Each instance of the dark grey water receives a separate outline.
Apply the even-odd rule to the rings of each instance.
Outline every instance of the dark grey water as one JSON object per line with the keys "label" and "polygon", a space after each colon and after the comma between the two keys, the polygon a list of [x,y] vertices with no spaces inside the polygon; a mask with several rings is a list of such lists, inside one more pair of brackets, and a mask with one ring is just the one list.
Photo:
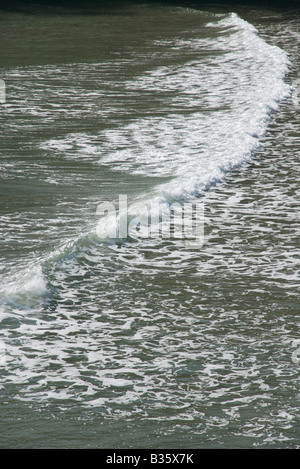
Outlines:
{"label": "dark grey water", "polygon": [[[1,12],[2,77],[6,85],[6,103],[1,105],[1,311],[1,410],[0,447],[37,448],[121,448],[297,447],[299,439],[299,321],[299,99],[299,16],[296,11],[246,8],[232,11],[223,7],[200,10],[144,4],[130,5],[116,11],[70,12],[65,9]],[[116,242],[99,240],[98,204],[105,202],[117,204],[120,193],[127,196],[135,214],[150,201],[159,200],[163,207],[188,201],[204,202],[204,245],[188,247],[183,239],[135,236]]]}

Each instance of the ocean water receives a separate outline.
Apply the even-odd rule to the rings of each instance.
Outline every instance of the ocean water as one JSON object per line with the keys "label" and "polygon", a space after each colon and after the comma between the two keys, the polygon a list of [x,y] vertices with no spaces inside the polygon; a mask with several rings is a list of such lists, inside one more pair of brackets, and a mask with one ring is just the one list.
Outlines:
{"label": "ocean water", "polygon": [[[190,8],[166,5],[129,3],[120,7],[89,10],[37,7],[0,11],[2,55],[1,79],[5,81],[5,100],[1,105],[0,263],[0,395],[1,399],[0,446],[6,448],[286,448],[299,447],[299,187],[300,87],[299,54],[300,22],[297,10],[245,7]],[[155,236],[148,236],[148,207],[155,203],[166,212],[175,204],[202,207],[204,238],[190,245],[184,236],[165,236],[158,230]],[[141,223],[127,236],[106,236],[113,220],[99,215],[99,204],[118,206],[120,196],[128,197],[128,222],[138,216]],[[184,218],[193,223],[191,212]]]}

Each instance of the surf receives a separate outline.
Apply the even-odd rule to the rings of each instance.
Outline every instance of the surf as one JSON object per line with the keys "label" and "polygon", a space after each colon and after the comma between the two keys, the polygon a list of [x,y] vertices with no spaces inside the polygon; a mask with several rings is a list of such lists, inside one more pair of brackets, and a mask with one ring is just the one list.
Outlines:
{"label": "surf", "polygon": [[[155,99],[168,95],[168,100],[162,116],[149,113],[142,117],[130,119],[130,122],[99,131],[92,135],[81,132],[68,134],[62,138],[52,138],[41,143],[40,147],[64,158],[87,160],[91,165],[103,167],[155,181],[157,177],[168,179],[161,184],[155,185],[147,192],[133,197],[128,216],[127,227],[135,217],[145,218],[147,208],[153,201],[165,212],[175,203],[182,204],[195,201],[204,196],[206,191],[215,185],[223,182],[230,171],[250,161],[261,144],[260,139],[265,133],[273,112],[278,111],[282,101],[290,95],[291,89],[284,81],[289,65],[286,53],[278,47],[267,44],[253,26],[232,12],[228,15],[216,15],[215,21],[205,24],[208,36],[185,40],[174,38],[168,42],[156,38],[153,45],[159,50],[163,47],[166,54],[178,56],[181,51],[189,50],[194,59],[179,64],[151,67],[124,83],[124,96],[131,93],[151,93]],[[7,303],[17,296],[20,304],[29,295],[47,295],[49,286],[43,272],[52,264],[58,264],[73,256],[79,256],[83,246],[97,250],[100,244],[129,242],[142,238],[135,229],[134,235],[125,239],[101,235],[113,230],[113,223],[109,227],[109,220],[97,217],[97,209],[95,205],[95,216],[90,221],[88,229],[81,229],[75,236],[71,233],[54,252],[47,254],[43,260],[33,261],[32,275],[25,270],[10,276],[3,284],[1,298]],[[99,64],[88,64],[93,73],[99,69]],[[210,29],[215,33],[209,37]],[[69,65],[65,69],[69,74]]]}

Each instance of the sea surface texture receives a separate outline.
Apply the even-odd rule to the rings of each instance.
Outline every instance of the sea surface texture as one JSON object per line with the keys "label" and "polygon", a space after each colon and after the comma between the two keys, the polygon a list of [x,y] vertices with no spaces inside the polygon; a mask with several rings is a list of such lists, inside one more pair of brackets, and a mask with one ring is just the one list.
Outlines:
{"label": "sea surface texture", "polygon": [[[299,312],[299,187],[300,107],[299,12],[287,9],[204,7],[198,9],[145,3],[92,10],[38,7],[0,10],[1,78],[5,84],[5,102],[1,102],[0,263],[0,447],[31,448],[299,448],[299,380],[300,358]],[[204,238],[190,245],[184,236],[147,235],[148,208],[154,205],[167,213],[173,203],[204,207]],[[127,198],[129,220],[141,220],[126,237],[107,236],[112,218],[99,213],[99,205],[110,203],[118,209],[120,196]]]}

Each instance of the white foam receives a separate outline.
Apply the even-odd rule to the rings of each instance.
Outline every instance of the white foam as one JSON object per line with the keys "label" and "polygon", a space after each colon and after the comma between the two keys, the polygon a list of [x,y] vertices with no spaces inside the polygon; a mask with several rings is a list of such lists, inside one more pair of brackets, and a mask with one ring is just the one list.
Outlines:
{"label": "white foam", "polygon": [[[199,150],[196,156],[194,152],[184,165],[184,169],[176,180],[163,188],[164,192],[173,194],[176,198],[181,194],[197,195],[210,185],[223,180],[227,172],[251,158],[260,144],[259,139],[265,132],[269,121],[271,112],[278,109],[280,101],[290,95],[291,89],[283,80],[288,69],[289,61],[285,52],[278,47],[268,45],[263,39],[259,37],[255,28],[235,14],[229,16],[213,25],[226,28],[234,26],[233,32],[228,36],[221,35],[218,40],[218,46],[226,51],[225,56],[217,59],[223,75],[228,80],[229,96],[232,92],[233,83],[237,84],[231,98],[230,108],[223,113],[218,112],[207,117],[203,127],[200,115],[194,116],[199,118],[198,132],[208,137],[201,154]],[[215,79],[213,91],[209,96],[211,103],[222,105],[222,96],[227,95],[226,83],[217,73],[209,78]],[[199,137],[195,136],[193,140],[193,147],[199,143]],[[218,79],[221,83],[218,89]]]}
{"label": "white foam", "polygon": [[19,290],[20,293],[36,295],[42,295],[46,293],[47,292],[47,288],[45,280],[40,266],[38,266],[35,271],[31,273],[20,287]]}
{"label": "white foam", "polygon": [[32,307],[32,301],[44,296],[48,291],[45,279],[42,270],[41,265],[38,264],[23,270],[22,269],[16,274],[12,274],[7,281],[2,283],[0,294],[0,299],[2,303],[17,307],[18,305],[26,307],[28,302]]}

